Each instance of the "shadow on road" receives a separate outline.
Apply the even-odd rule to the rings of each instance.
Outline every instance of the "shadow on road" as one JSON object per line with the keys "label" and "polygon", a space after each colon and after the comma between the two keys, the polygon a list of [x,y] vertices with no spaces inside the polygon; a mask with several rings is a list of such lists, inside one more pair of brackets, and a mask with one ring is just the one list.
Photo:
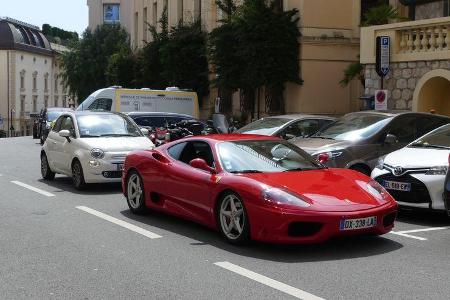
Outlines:
{"label": "shadow on road", "polygon": [[397,220],[399,221],[413,225],[435,227],[450,226],[450,217],[444,212],[438,211],[420,210],[416,209],[412,210],[408,209],[400,209]]}
{"label": "shadow on road", "polygon": [[72,179],[70,177],[62,176],[57,176],[54,180],[50,181],[41,179],[38,181],[56,189],[49,191],[56,194],[66,192],[74,194],[85,195],[99,195],[118,194],[122,193],[121,183],[112,183],[92,184],[88,184],[84,190],[80,191],[74,188],[72,183]]}
{"label": "shadow on road", "polygon": [[210,245],[238,255],[255,258],[279,262],[305,262],[337,260],[373,256],[388,253],[399,249],[404,246],[397,242],[384,237],[370,236],[362,236],[345,238],[333,239],[325,243],[314,245],[277,245],[254,242],[246,246],[235,246],[228,243],[221,237],[219,233],[196,223],[158,212],[152,212],[144,216],[134,215],[129,210],[125,210],[120,213],[127,218],[155,227],[175,233],[196,240],[189,244],[194,247],[201,247],[206,245]]}

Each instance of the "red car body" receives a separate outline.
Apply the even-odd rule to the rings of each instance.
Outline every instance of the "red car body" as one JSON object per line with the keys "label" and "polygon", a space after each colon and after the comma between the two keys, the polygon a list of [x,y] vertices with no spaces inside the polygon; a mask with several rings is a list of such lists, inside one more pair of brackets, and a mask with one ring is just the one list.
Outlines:
{"label": "red car body", "polygon": [[[397,203],[386,191],[387,199],[380,201],[360,186],[373,180],[358,172],[346,169],[323,169],[304,171],[247,174],[235,174],[225,171],[219,160],[217,148],[218,143],[227,141],[250,140],[280,140],[275,137],[251,135],[228,134],[230,135],[212,135],[182,139],[162,146],[153,150],[131,152],[125,160],[122,184],[124,196],[127,192],[127,178],[131,170],[137,171],[143,180],[145,205],[152,210],[164,212],[197,222],[217,230],[219,225],[216,213],[218,200],[225,191],[233,191],[239,195],[244,204],[250,226],[250,236],[252,240],[276,243],[312,243],[321,242],[336,236],[363,234],[374,234],[379,235],[389,232],[393,227],[397,212]],[[168,149],[184,141],[203,141],[209,144],[213,152],[215,163],[215,174],[191,166],[173,158],[168,154]],[[284,189],[300,195],[312,204],[308,207],[289,206],[285,204],[277,205],[263,201],[261,194],[266,186]],[[377,225],[371,228],[340,231],[340,222],[344,219],[366,218],[377,216]],[[296,226],[301,228],[301,234],[295,233]]]}

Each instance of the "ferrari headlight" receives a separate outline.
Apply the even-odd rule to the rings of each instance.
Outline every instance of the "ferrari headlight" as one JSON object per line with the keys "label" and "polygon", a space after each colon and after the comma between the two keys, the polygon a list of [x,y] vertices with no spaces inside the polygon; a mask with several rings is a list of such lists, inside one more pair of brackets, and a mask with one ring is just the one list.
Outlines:
{"label": "ferrari headlight", "polygon": [[367,191],[373,196],[379,200],[383,200],[386,201],[388,197],[389,193],[386,191],[384,187],[383,187],[377,182],[373,180],[371,180],[371,181],[367,183]]}
{"label": "ferrari headlight", "polygon": [[104,151],[98,148],[93,148],[95,149],[92,149],[90,153],[93,158],[97,159],[101,159],[103,158],[105,154]]}
{"label": "ferrari headlight", "polygon": [[446,166],[436,166],[431,168],[424,174],[427,175],[446,175],[448,170],[448,167]]}
{"label": "ferrari headlight", "polygon": [[276,188],[269,188],[262,191],[262,198],[266,201],[275,204],[285,204],[295,206],[304,207],[308,207],[312,204],[308,203],[305,199],[300,198],[300,196],[292,194],[284,190]]}

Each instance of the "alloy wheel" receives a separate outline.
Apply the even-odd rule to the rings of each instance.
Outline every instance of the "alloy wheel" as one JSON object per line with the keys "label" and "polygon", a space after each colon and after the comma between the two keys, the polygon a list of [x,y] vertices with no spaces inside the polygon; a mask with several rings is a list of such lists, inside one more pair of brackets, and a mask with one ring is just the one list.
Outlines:
{"label": "alloy wheel", "polygon": [[234,194],[231,194],[226,196],[223,200],[220,208],[220,212],[219,216],[220,220],[220,224],[223,232],[229,240],[235,240],[239,238],[244,230],[244,227],[246,223],[245,217],[245,213],[243,205],[240,199]]}
{"label": "alloy wheel", "polygon": [[129,177],[127,187],[127,195],[128,201],[130,205],[133,209],[137,209],[141,206],[142,192],[143,194],[141,183],[140,176],[139,178],[138,174],[134,173]]}

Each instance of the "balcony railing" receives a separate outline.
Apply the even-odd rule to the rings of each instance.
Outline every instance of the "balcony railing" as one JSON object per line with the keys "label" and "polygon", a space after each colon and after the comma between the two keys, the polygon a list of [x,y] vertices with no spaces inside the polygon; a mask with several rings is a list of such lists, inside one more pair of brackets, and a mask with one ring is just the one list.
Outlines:
{"label": "balcony railing", "polygon": [[361,28],[361,63],[366,64],[375,63],[375,41],[377,36],[389,36],[391,39],[391,62],[423,61],[450,59],[450,17],[440,18],[416,21],[396,23],[378,26],[365,27]]}

